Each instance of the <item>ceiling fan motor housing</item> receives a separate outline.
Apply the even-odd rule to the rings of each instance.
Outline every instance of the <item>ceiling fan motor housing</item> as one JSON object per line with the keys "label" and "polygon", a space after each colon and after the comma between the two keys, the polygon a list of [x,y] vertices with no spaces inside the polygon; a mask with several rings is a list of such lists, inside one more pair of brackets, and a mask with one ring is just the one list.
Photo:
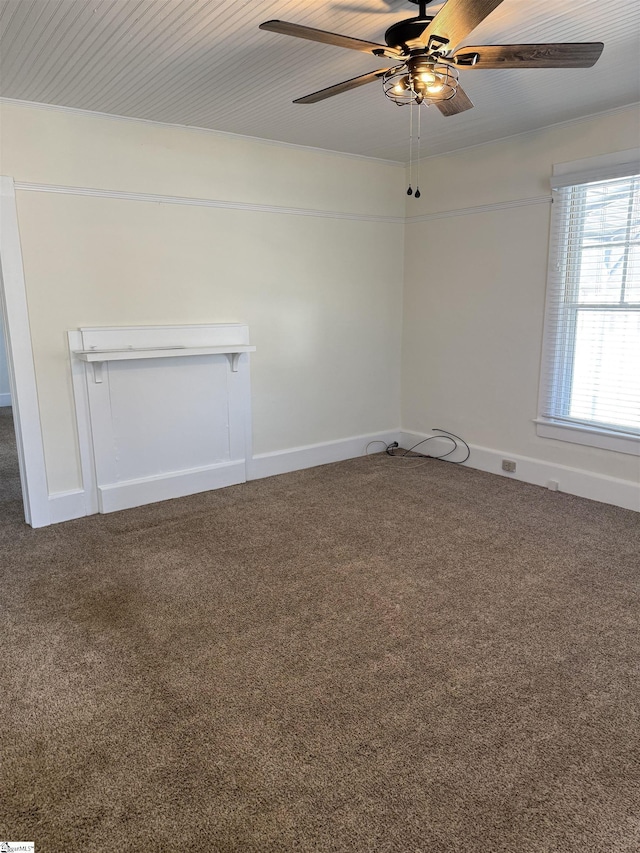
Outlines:
{"label": "ceiling fan motor housing", "polygon": [[418,16],[400,21],[388,28],[384,36],[386,44],[391,47],[409,51],[412,46],[425,46],[420,44],[420,37],[429,23],[433,20],[433,16]]}

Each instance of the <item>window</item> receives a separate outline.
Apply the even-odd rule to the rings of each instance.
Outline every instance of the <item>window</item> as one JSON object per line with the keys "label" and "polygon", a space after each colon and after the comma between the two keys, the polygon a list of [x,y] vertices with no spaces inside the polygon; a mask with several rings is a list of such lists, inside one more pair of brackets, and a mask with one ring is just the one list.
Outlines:
{"label": "window", "polygon": [[640,453],[640,176],[638,166],[619,166],[605,170],[614,176],[602,177],[602,171],[590,180],[568,175],[554,179],[550,265],[547,300],[538,434],[633,453]]}

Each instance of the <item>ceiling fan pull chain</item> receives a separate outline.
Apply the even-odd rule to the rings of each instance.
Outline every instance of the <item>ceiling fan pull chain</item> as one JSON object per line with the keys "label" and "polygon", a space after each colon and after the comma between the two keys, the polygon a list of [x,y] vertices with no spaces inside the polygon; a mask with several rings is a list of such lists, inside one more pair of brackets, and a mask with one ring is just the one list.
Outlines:
{"label": "ceiling fan pull chain", "polygon": [[416,185],[415,198],[419,199],[421,195],[419,184],[420,180],[421,150],[421,104],[417,105],[418,113],[418,121],[417,144],[417,166]]}
{"label": "ceiling fan pull chain", "polygon": [[407,195],[411,196],[413,193],[412,184],[411,186],[412,176],[412,160],[413,138],[413,104],[410,104],[410,108],[409,112],[410,118],[409,150],[409,186],[407,190]]}

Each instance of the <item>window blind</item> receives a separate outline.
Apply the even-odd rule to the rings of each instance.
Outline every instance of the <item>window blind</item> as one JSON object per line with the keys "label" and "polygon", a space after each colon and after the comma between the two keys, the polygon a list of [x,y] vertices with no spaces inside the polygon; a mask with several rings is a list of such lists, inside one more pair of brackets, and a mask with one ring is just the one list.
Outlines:
{"label": "window blind", "polygon": [[543,354],[541,417],[548,421],[640,436],[640,175],[627,174],[587,182],[567,181],[566,176],[554,182],[550,263]]}

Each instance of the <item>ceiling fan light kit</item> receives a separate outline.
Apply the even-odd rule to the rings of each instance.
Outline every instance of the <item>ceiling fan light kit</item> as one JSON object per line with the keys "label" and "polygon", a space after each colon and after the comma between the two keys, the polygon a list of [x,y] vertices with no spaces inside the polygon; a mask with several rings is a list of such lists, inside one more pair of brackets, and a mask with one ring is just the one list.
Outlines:
{"label": "ceiling fan light kit", "polygon": [[383,91],[386,96],[398,105],[433,103],[452,99],[457,93],[459,75],[457,69],[447,63],[421,57],[414,57],[406,63],[388,70],[383,76]]}

